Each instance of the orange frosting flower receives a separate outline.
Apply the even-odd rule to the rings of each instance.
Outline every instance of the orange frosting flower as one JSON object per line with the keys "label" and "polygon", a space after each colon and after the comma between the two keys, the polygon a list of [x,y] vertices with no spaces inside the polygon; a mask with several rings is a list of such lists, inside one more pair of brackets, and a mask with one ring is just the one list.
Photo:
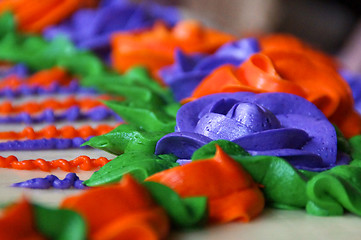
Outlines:
{"label": "orange frosting flower", "polygon": [[47,239],[35,230],[35,224],[33,216],[32,207],[28,201],[24,197],[20,202],[10,206],[5,209],[3,215],[0,219],[0,239],[15,240],[43,240]]}
{"label": "orange frosting flower", "polygon": [[35,33],[39,33],[46,27],[57,23],[69,16],[75,11],[80,8],[85,7],[95,6],[97,4],[97,0],[40,0],[2,0],[0,3],[0,14],[6,11],[10,11],[14,13],[20,30],[27,32]]}
{"label": "orange frosting flower", "polygon": [[120,184],[111,186],[91,189],[80,195],[66,198],[61,205],[64,208],[68,208],[78,212],[85,218],[88,223],[89,229],[89,235],[90,239],[97,239],[101,240],[112,239],[162,239],[168,234],[169,228],[169,223],[168,218],[164,210],[155,204],[146,189],[138,183],[129,175],[124,175]]}
{"label": "orange frosting flower", "polygon": [[172,29],[168,29],[161,23],[156,24],[151,30],[138,33],[118,33],[113,35],[112,42],[112,58],[114,68],[121,72],[123,72],[136,65],[142,65],[148,68],[156,76],[159,69],[164,66],[174,63],[174,51],[178,48],[187,53],[212,53],[219,47],[225,43],[234,39],[233,36],[211,29],[205,28],[195,21],[184,21],[179,23]]}
{"label": "orange frosting flower", "polygon": [[238,67],[227,65],[221,67],[217,69],[202,81],[194,91],[192,97],[184,101],[189,101],[210,94],[222,92],[226,92],[249,91],[258,93],[261,92],[285,92],[295,94],[304,97],[313,103],[335,124],[339,127],[346,137],[351,137],[361,133],[361,116],[354,110],[354,106],[351,89],[341,76],[337,73],[337,63],[331,58],[319,52],[312,49],[295,38],[287,35],[272,35],[272,36],[261,38],[260,41],[262,52],[253,55],[246,61]]}
{"label": "orange frosting flower", "polygon": [[146,181],[153,181],[166,185],[174,190],[182,197],[203,196],[208,196],[209,218],[210,223],[219,223],[233,221],[237,220],[246,222],[259,214],[263,210],[264,204],[264,199],[263,195],[256,184],[248,173],[235,161],[230,157],[218,146],[214,158],[210,159],[194,161],[188,164],[163,171],[155,174],[147,178]]}

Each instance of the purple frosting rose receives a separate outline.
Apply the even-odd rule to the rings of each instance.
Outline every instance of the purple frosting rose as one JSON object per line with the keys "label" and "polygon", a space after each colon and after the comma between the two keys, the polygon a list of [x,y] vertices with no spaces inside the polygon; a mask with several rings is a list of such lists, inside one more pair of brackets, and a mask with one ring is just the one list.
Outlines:
{"label": "purple frosting rose", "polygon": [[78,47],[95,51],[99,54],[108,55],[110,48],[110,39],[112,33],[122,31],[129,31],[138,30],[151,27],[155,22],[160,20],[171,26],[175,24],[180,19],[180,15],[175,8],[162,6],[152,3],[137,4],[126,1],[114,0],[102,0],[98,9],[83,9],[79,10],[67,21],[59,25],[48,28],[44,31],[44,38],[51,39],[61,34],[66,36]]}
{"label": "purple frosting rose", "polygon": [[180,109],[177,114],[177,122],[175,132],[166,135],[157,142],[155,154],[173,154],[182,159],[190,159],[194,151],[213,140],[224,139],[238,144],[252,155],[266,155],[282,157],[287,160],[297,168],[314,171],[322,171],[340,164],[347,164],[350,160],[349,156],[337,152],[337,138],[335,128],[318,108],[310,102],[298,96],[285,93],[269,93],[257,94],[245,92],[237,93],[224,93],[209,95],[184,105]]}
{"label": "purple frosting rose", "polygon": [[203,55],[199,54],[187,55],[183,54],[180,50],[176,51],[175,59],[175,63],[168,67],[161,69],[159,73],[164,82],[171,88],[175,98],[177,101],[190,96],[192,92],[202,80],[204,78],[215,69],[222,65],[226,64],[239,65],[252,55],[260,51],[259,44],[257,40],[253,38],[249,38],[226,44],[220,48],[213,55]]}

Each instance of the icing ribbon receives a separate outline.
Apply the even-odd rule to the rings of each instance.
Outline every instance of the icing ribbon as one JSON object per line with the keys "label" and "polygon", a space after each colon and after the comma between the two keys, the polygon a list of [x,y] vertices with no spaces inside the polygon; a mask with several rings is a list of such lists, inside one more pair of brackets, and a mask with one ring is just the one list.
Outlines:
{"label": "icing ribbon", "polygon": [[61,180],[57,177],[54,175],[47,175],[46,177],[42,178],[36,178],[17,183],[13,184],[12,187],[30,188],[35,189],[48,189],[52,187],[58,189],[68,189],[73,187],[77,189],[83,189],[87,188],[83,185],[83,181],[78,179],[80,178],[74,173],[68,173],[63,180]]}
{"label": "icing ribbon", "polygon": [[48,110],[57,111],[61,110],[63,111],[68,109],[72,107],[78,107],[80,111],[86,111],[90,109],[98,107],[104,105],[98,99],[90,98],[84,98],[78,99],[72,96],[63,100],[59,100],[51,98],[49,98],[41,102],[31,101],[27,101],[26,103],[15,105],[10,101],[5,101],[0,104],[0,114],[4,115],[9,114],[15,114],[22,113],[35,114],[43,111],[47,109]]}
{"label": "icing ribbon", "polygon": [[80,119],[90,119],[94,121],[98,121],[112,117],[120,121],[121,121],[118,115],[108,108],[104,106],[99,106],[91,109],[85,112],[80,111],[79,106],[73,106],[66,110],[61,113],[57,113],[50,109],[46,109],[41,113],[37,115],[33,115],[23,112],[19,114],[1,117],[0,115],[0,123],[17,123],[21,122],[28,123],[33,123],[48,122],[50,123],[63,120],[74,121]]}
{"label": "icing ribbon", "polygon": [[37,131],[35,131],[32,127],[28,126],[24,128],[21,132],[10,131],[6,132],[0,132],[0,139],[5,140],[9,140],[30,139],[53,138],[74,138],[76,137],[87,138],[91,136],[103,135],[115,128],[115,126],[111,126],[107,124],[101,124],[94,127],[89,125],[85,125],[78,128],[77,129],[70,125],[64,126],[60,128],[53,125],[49,125]]}
{"label": "icing ribbon", "polygon": [[70,172],[75,170],[79,168],[81,170],[90,171],[98,168],[103,166],[111,161],[104,157],[100,157],[96,159],[92,159],[87,156],[80,156],[72,160],[68,161],[64,159],[60,159],[49,161],[43,159],[29,160],[25,160],[19,161],[15,156],[1,157],[0,155],[0,168],[11,168],[21,170],[39,170],[48,172],[52,170],[59,169]]}

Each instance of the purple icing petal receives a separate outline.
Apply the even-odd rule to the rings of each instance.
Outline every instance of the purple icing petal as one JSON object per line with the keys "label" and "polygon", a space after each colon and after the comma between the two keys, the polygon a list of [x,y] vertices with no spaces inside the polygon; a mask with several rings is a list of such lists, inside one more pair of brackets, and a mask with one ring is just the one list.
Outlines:
{"label": "purple icing petal", "polygon": [[307,142],[302,148],[302,150],[314,153],[318,155],[323,159],[324,163],[328,165],[336,163],[337,149],[337,139],[336,132],[332,124],[331,124],[326,120],[316,120],[307,116],[302,116],[294,114],[288,114],[286,115],[279,115],[278,117],[283,127],[291,127],[301,129],[307,132],[310,137],[310,141]]}
{"label": "purple icing petal", "polygon": [[168,154],[172,153],[179,158],[186,159],[190,159],[193,152],[202,146],[213,140],[202,135],[196,133],[184,132],[180,133],[176,132],[175,133],[171,133],[165,136],[159,140],[156,146],[155,150],[155,154]]}
{"label": "purple icing petal", "polygon": [[177,113],[176,124],[176,131],[183,132],[192,132],[195,128],[199,119],[198,118],[200,112],[206,112],[212,110],[213,104],[224,98],[230,98],[238,100],[246,100],[243,102],[248,102],[249,99],[253,97],[254,93],[244,92],[238,92],[240,93],[234,93],[231,98],[229,93],[222,93],[209,95],[196,100],[192,102],[186,104],[179,109]]}
{"label": "purple icing petal", "polygon": [[300,129],[292,128],[281,128],[277,129],[274,129],[250,134],[246,136],[236,139],[231,141],[239,145],[246,150],[263,151],[267,150],[288,148],[291,149],[299,149],[305,145],[310,139],[309,135],[304,131]]}
{"label": "purple icing petal", "polygon": [[159,72],[160,75],[169,86],[174,94],[176,101],[190,96],[194,90],[204,77],[210,74],[215,69],[223,65],[228,64],[238,66],[252,55],[260,51],[259,45],[257,40],[253,38],[247,38],[249,39],[244,39],[234,42],[226,44],[223,46],[216,52],[212,55],[201,55],[197,54],[193,55],[186,55],[177,50],[176,55],[175,62],[172,66],[166,67]]}
{"label": "purple icing petal", "polygon": [[255,98],[254,103],[258,104],[264,107],[276,115],[281,114],[298,114],[312,117],[318,119],[323,119],[328,120],[325,116],[315,105],[308,101],[303,98],[296,95],[285,93],[265,93],[263,94],[258,94]]}
{"label": "purple icing petal", "polygon": [[208,137],[213,140],[222,139],[228,140],[230,141],[234,139],[242,137],[254,132],[253,130],[240,122],[234,119],[232,119],[220,114],[208,113],[201,118],[198,122],[194,132]]}

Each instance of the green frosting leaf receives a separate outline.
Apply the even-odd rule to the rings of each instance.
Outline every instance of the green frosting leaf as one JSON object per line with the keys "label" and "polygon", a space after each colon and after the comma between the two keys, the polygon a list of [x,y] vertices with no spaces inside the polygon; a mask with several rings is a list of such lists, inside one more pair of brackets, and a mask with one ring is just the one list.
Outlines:
{"label": "green frosting leaf", "polygon": [[154,111],[143,108],[137,108],[123,105],[122,102],[108,101],[104,103],[118,114],[127,122],[137,126],[142,129],[150,132],[157,131],[161,131],[170,132],[174,131],[175,125],[175,119],[172,119],[167,115],[161,111],[154,110]]}
{"label": "green frosting leaf", "polygon": [[143,130],[139,130],[138,128],[131,125],[126,124],[122,124],[117,127],[110,132],[109,133],[91,138],[89,141],[85,142],[82,146],[86,145],[106,151],[116,155],[119,155],[125,152],[130,152],[135,151],[147,153],[154,153],[156,143],[160,138],[164,136],[168,132],[147,132]]}
{"label": "green frosting leaf", "polygon": [[349,142],[351,146],[351,152],[352,160],[351,165],[356,165],[360,167],[361,167],[361,135],[357,135],[359,136],[355,136],[350,139]]}
{"label": "green frosting leaf", "polygon": [[0,38],[4,36],[6,34],[13,32],[15,29],[15,22],[13,16],[10,12],[5,12],[1,15],[0,16]]}
{"label": "green frosting leaf", "polygon": [[251,156],[237,144],[226,140],[216,140],[218,141],[213,141],[203,146],[193,153],[192,160],[212,158],[216,151],[215,145],[218,145],[235,160],[241,164],[246,171],[248,171],[256,182],[264,186],[262,189],[268,205],[278,208],[288,209],[301,208],[305,206],[307,202],[306,189],[307,178],[282,158],[267,156]]}
{"label": "green frosting leaf", "polygon": [[334,125],[336,131],[337,139],[337,148],[338,150],[348,154],[350,154],[352,150],[351,147],[350,143],[348,141],[344,136],[337,126]]}
{"label": "green frosting leaf", "polygon": [[284,209],[303,208],[307,202],[306,191],[307,177],[301,173],[292,166],[285,160],[281,158],[269,156],[237,157],[233,156],[235,160],[239,162],[251,175],[256,182],[264,186],[262,189],[264,193],[267,203],[271,206]]}
{"label": "green frosting leaf", "polygon": [[45,236],[50,239],[59,240],[66,240],[70,239],[75,240],[81,240],[86,239],[86,235],[87,231],[85,222],[81,216],[77,213],[73,211],[65,209],[52,209],[48,208],[38,205],[34,204],[33,206],[36,224],[37,229]]}
{"label": "green frosting leaf", "polygon": [[356,166],[344,165],[342,166],[338,166],[323,172],[312,178],[307,185],[307,195],[310,201],[308,203],[306,207],[307,212],[314,215],[328,216],[333,215],[343,215],[344,208],[353,213],[361,216],[361,168]]}
{"label": "green frosting leaf", "polygon": [[198,227],[205,224],[207,216],[207,198],[202,196],[198,197],[194,197],[182,198],[174,191],[170,188],[166,186],[159,183],[153,182],[144,182],[143,184],[148,190],[151,194],[157,203],[165,209],[174,225],[179,228],[183,228]]}
{"label": "green frosting leaf", "polygon": [[149,153],[140,152],[128,152],[121,155],[117,157],[105,165],[98,171],[93,174],[88,180],[84,181],[84,184],[88,186],[97,186],[117,182],[121,179],[123,175],[129,173],[139,181],[142,181],[149,176],[160,171],[171,168],[171,167],[178,166],[176,162],[177,158],[173,155],[159,156]]}
{"label": "green frosting leaf", "polygon": [[105,71],[105,67],[101,60],[97,58],[94,54],[76,49],[74,45],[67,39],[63,37],[58,37],[48,42],[41,37],[17,33],[13,15],[8,13],[5,13],[0,16],[0,58],[8,61],[25,63],[29,67],[34,70],[38,70],[47,69],[56,66],[66,67],[70,71],[80,76],[99,75]]}
{"label": "green frosting leaf", "polygon": [[198,149],[194,152],[191,158],[194,162],[194,160],[207,159],[211,158],[215,155],[216,151],[216,145],[219,145],[222,149],[224,151],[229,155],[231,156],[235,155],[236,156],[249,156],[249,154],[242,148],[238,145],[232,142],[225,140],[214,140],[216,141],[212,141]]}

